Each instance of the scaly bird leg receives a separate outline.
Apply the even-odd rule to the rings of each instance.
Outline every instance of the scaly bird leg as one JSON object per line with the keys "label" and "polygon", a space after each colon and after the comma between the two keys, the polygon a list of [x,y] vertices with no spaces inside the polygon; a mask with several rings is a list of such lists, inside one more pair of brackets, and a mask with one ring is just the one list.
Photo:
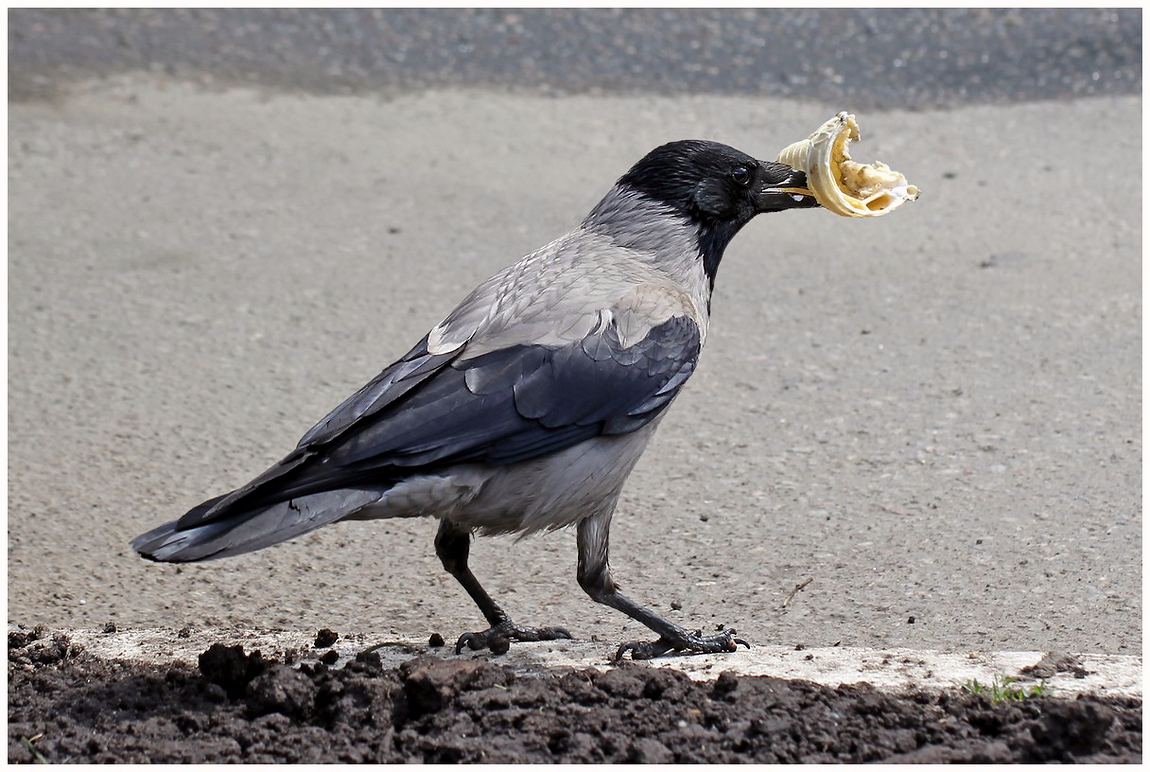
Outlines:
{"label": "scaly bird leg", "polygon": [[750,648],[746,641],[735,637],[737,631],[730,629],[711,636],[703,636],[700,630],[693,633],[663,618],[619,593],[608,564],[608,537],[611,515],[610,509],[603,515],[596,515],[580,522],[578,529],[578,582],[593,600],[621,611],[656,632],[661,637],[653,642],[629,642],[621,645],[614,656],[617,662],[629,650],[635,660],[650,659],[672,651],[687,653],[711,653],[736,651],[738,643]]}
{"label": "scaly bird leg", "polygon": [[444,518],[440,524],[435,540],[436,553],[446,570],[460,583],[477,605],[491,627],[485,631],[463,634],[456,643],[455,653],[460,654],[465,646],[473,651],[491,647],[492,642],[498,639],[528,641],[571,639],[570,633],[562,627],[529,627],[514,624],[508,614],[499,607],[482,587],[467,565],[471,533]]}

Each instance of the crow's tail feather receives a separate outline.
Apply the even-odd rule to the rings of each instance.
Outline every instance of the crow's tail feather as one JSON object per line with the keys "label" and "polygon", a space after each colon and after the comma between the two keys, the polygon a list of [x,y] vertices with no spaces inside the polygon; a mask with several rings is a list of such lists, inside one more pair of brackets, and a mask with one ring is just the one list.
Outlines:
{"label": "crow's tail feather", "polygon": [[164,524],[132,540],[131,545],[142,557],[159,562],[190,562],[216,559],[251,552],[295,537],[325,525],[351,516],[381,499],[380,490],[345,489],[303,496],[256,509],[240,512],[198,525],[181,528],[178,520]]}

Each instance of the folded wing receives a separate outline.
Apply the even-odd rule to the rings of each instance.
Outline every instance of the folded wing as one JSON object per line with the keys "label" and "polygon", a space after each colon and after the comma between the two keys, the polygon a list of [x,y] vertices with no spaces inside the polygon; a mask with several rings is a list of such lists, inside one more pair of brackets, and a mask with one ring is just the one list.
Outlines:
{"label": "folded wing", "polygon": [[447,353],[429,354],[426,339],[313,427],[289,456],[244,487],[194,508],[179,520],[177,528],[189,528],[255,508],[324,491],[388,484],[415,473],[432,472],[455,464],[475,462],[498,466],[524,461],[564,449],[596,436],[628,433],[643,427],[666,409],[695,368],[700,348],[700,331],[687,316],[673,316],[626,348],[613,321],[577,341],[557,347],[519,345],[467,358],[465,345]]}

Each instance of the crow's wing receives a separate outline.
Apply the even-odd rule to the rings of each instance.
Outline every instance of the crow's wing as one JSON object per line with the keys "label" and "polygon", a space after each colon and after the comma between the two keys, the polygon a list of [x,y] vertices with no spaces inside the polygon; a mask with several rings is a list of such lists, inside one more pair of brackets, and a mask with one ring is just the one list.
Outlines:
{"label": "crow's wing", "polygon": [[682,315],[669,318],[631,345],[623,346],[615,319],[579,340],[560,346],[517,345],[466,359],[466,347],[438,355],[427,352],[426,339],[312,428],[289,457],[239,490],[193,509],[180,520],[181,529],[247,509],[326,490],[392,483],[413,473],[431,472],[458,463],[510,464],[557,452],[593,437],[633,432],[663,412],[694,370],[701,346],[701,332],[694,321]]}

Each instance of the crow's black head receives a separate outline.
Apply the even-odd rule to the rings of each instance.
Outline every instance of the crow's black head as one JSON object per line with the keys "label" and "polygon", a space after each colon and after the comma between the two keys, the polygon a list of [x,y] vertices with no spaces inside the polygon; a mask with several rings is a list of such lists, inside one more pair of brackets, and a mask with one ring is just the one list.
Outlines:
{"label": "crow's black head", "polygon": [[619,180],[619,185],[628,187],[698,224],[700,251],[712,282],[724,249],[737,232],[757,214],[795,208],[817,207],[818,203],[808,189],[805,174],[781,163],[759,161],[731,147],[719,143],[700,140],[682,140],[663,145],[650,152]]}
{"label": "crow's black head", "polygon": [[703,140],[683,140],[664,145],[652,151],[635,165],[619,182],[694,219],[704,222],[736,222],[743,225],[759,213],[818,206],[807,187],[805,174],[780,163],[759,161],[729,146]]}

